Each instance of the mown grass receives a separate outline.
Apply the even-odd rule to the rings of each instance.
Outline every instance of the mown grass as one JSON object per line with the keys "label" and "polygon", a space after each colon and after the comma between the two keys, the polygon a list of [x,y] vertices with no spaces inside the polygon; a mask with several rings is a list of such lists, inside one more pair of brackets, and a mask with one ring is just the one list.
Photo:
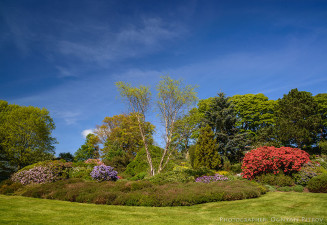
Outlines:
{"label": "mown grass", "polygon": [[[54,200],[40,199],[30,198],[18,196],[8,196],[0,195],[0,224],[166,224],[229,224],[227,225],[241,224],[327,224],[327,194],[305,193],[297,193],[293,192],[289,193],[275,192],[268,193],[260,198],[225,202],[209,203],[191,206],[177,207],[137,207],[87,204]],[[220,218],[266,218],[266,222],[223,222]],[[273,222],[272,218],[280,219],[297,218],[299,222]],[[322,218],[324,222],[306,222],[302,221],[302,217],[307,218]]]}

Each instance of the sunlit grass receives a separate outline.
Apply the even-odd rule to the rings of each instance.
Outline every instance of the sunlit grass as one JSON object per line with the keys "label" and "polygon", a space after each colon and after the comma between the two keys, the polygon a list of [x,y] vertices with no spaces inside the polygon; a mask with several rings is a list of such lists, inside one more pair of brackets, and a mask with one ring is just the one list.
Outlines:
{"label": "sunlit grass", "polygon": [[[0,195],[0,224],[166,224],[253,224],[327,224],[327,194],[303,193],[289,193],[273,192],[265,195],[259,198],[226,202],[209,203],[187,207],[159,207],[161,208],[100,205],[76,203],[54,200],[38,199],[16,196],[8,196]],[[253,222],[248,223],[232,222],[223,222],[229,218],[266,218],[266,222]],[[323,218],[323,223],[302,222],[302,217],[307,218]],[[298,222],[272,222],[273,218],[278,219],[298,219]]]}

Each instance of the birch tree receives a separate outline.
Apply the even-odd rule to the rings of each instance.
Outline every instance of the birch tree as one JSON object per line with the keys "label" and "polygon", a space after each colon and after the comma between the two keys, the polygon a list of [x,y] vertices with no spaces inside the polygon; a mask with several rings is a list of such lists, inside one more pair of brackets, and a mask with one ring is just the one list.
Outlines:
{"label": "birch tree", "polygon": [[137,117],[138,125],[147,156],[147,159],[150,169],[151,176],[155,175],[155,170],[153,166],[152,159],[149,148],[149,140],[147,140],[146,132],[146,128],[145,115],[148,110],[150,105],[151,93],[148,87],[142,86],[142,85],[138,87],[131,87],[131,85],[127,83],[123,82],[117,82],[116,85],[122,97],[127,100],[129,107],[131,112],[135,113],[136,117]]}
{"label": "birch tree", "polygon": [[194,104],[197,100],[195,88],[190,85],[184,85],[181,80],[174,80],[167,76],[161,78],[162,79],[157,86],[158,95],[158,99],[157,104],[159,111],[159,115],[161,119],[164,126],[165,132],[164,137],[165,145],[159,166],[158,170],[158,174],[163,170],[168,163],[173,152],[174,152],[175,148],[172,144],[174,134],[176,126],[176,120],[184,114],[185,110]]}

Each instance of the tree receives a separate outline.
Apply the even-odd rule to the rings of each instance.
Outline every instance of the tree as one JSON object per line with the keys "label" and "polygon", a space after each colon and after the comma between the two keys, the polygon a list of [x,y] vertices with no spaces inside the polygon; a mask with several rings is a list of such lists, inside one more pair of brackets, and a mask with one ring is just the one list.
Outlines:
{"label": "tree", "polygon": [[159,115],[164,125],[165,131],[164,142],[165,140],[165,146],[161,160],[159,165],[158,172],[159,173],[163,170],[169,161],[171,156],[174,151],[174,147],[171,146],[172,142],[172,138],[174,134],[176,121],[179,116],[183,115],[186,109],[197,101],[196,92],[193,90],[196,88],[189,85],[184,86],[181,80],[174,80],[167,76],[166,77],[162,77],[162,79],[157,86],[158,95],[158,99],[157,103],[160,114]]}
{"label": "tree", "polygon": [[74,156],[69,152],[65,153],[60,153],[59,156],[60,159],[63,159],[68,162],[73,162],[74,160]]}
{"label": "tree", "polygon": [[[97,126],[96,133],[104,147],[101,149],[102,153],[102,157],[108,165],[114,166],[118,172],[122,172],[126,167],[133,159],[137,153],[144,145],[139,129],[137,116],[134,112],[129,114],[124,114],[116,115],[112,117],[105,117],[101,126]],[[151,145],[153,141],[152,135],[154,130],[154,126],[150,122],[145,122],[145,128],[144,132],[149,144]]]}
{"label": "tree", "polygon": [[220,154],[226,157],[231,161],[238,161],[242,157],[245,147],[248,143],[246,138],[246,134],[240,132],[240,131],[237,127],[237,120],[235,109],[233,103],[226,97],[224,93],[219,93],[217,97],[215,97],[208,111],[205,112],[205,123],[209,125],[212,129],[214,133],[217,142],[219,146],[218,150]]}
{"label": "tree", "polygon": [[[97,126],[97,128],[95,132],[100,139],[104,146],[102,150],[104,154],[109,153],[111,149],[118,147],[120,149],[128,155],[133,158],[139,150],[141,148],[144,146],[140,132],[137,118],[137,114],[133,113],[128,114],[124,114],[116,115],[112,117],[105,117],[101,126]],[[144,131],[145,137],[150,145],[153,141],[152,135],[154,130],[154,126],[149,122],[145,122],[144,127]]]}
{"label": "tree", "polygon": [[275,102],[274,100],[270,100],[263,94],[248,94],[244,95],[235,95],[229,99],[234,103],[236,114],[239,119],[237,122],[237,126],[239,127],[241,132],[247,132],[253,135],[256,135],[256,132],[261,129],[266,127],[273,126],[275,122],[274,121],[274,112]]}
{"label": "tree", "polygon": [[274,112],[276,101],[270,100],[263,94],[247,94],[243,95],[235,95],[229,99],[235,106],[235,110],[238,120],[236,124],[240,131],[241,132],[247,132],[248,136],[251,140],[253,146],[278,145],[277,141],[274,134],[275,117]]}
{"label": "tree", "polygon": [[146,128],[145,115],[148,109],[149,109],[149,105],[151,94],[148,87],[142,86],[142,84],[139,88],[135,87],[131,87],[131,85],[123,82],[117,82],[116,85],[119,91],[121,96],[125,99],[127,99],[130,109],[136,116],[138,123],[140,133],[143,142],[147,157],[147,160],[150,167],[150,172],[152,176],[156,173],[153,166],[152,161],[151,155],[149,149],[149,140],[147,139],[146,132]]}
{"label": "tree", "polygon": [[14,166],[18,169],[34,163],[48,159],[52,159],[54,156],[54,144],[56,143],[56,139],[51,136],[51,132],[55,129],[54,123],[47,110],[29,106],[28,107],[8,104],[6,101],[0,101],[0,139],[1,153],[5,155],[10,165]]}
{"label": "tree", "polygon": [[216,169],[219,167],[221,160],[219,155],[216,141],[214,137],[214,133],[209,125],[206,125],[206,127],[201,128],[200,133],[196,146],[194,158],[194,168],[198,168],[205,167],[211,169]]}
{"label": "tree", "polygon": [[76,151],[74,155],[75,161],[84,161],[88,159],[95,159],[99,158],[99,147],[98,142],[99,144],[99,138],[95,135],[91,133],[87,135],[85,143]]}
{"label": "tree", "polygon": [[318,104],[318,113],[320,114],[321,118],[321,122],[320,129],[319,134],[320,132],[320,140],[327,139],[327,93],[320,93],[322,94],[318,94],[315,96],[314,97],[315,102]]}
{"label": "tree", "polygon": [[318,112],[318,106],[317,102],[313,98],[311,93],[303,91],[298,91],[298,89],[292,89],[288,94],[283,96],[283,98],[278,100],[276,112],[276,129],[279,140],[286,146],[302,148],[307,148],[311,146],[316,143],[316,140],[319,126],[321,122],[321,117]]}
{"label": "tree", "polygon": [[186,114],[176,121],[175,128],[174,136],[173,138],[174,144],[178,146],[179,150],[185,154],[187,158],[189,154],[189,148],[191,144],[193,144],[198,135],[198,132],[201,120],[201,116],[199,113],[197,108],[193,108]]}

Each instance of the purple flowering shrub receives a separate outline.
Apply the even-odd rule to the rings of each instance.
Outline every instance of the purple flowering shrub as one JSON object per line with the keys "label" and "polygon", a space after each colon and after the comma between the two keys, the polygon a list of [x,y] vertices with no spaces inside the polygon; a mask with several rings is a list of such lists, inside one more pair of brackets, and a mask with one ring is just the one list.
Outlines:
{"label": "purple flowering shrub", "polygon": [[321,169],[324,169],[319,165],[321,164],[309,162],[305,164],[304,164],[299,172],[293,175],[293,176],[295,179],[296,184],[303,185],[303,186],[307,185],[307,184],[311,178],[315,177],[321,174]]}
{"label": "purple flowering shrub", "polygon": [[228,178],[224,176],[219,174],[215,174],[214,176],[206,176],[198,177],[195,181],[195,182],[208,183],[219,181],[227,181],[228,179]]}
{"label": "purple flowering shrub", "polygon": [[118,179],[118,175],[117,177],[118,172],[114,170],[114,168],[110,166],[100,165],[99,166],[95,166],[90,174],[93,180],[102,181],[110,181],[110,180],[114,181]]}
{"label": "purple flowering shrub", "polygon": [[33,168],[28,170],[24,170],[20,172],[15,173],[10,179],[14,182],[20,183],[24,185],[35,183],[39,184],[44,183],[53,182],[57,180],[61,179],[61,176],[50,168],[48,167],[35,167]]}
{"label": "purple flowering shrub", "polygon": [[47,162],[37,163],[26,167],[12,175],[11,180],[14,182],[20,183],[24,185],[35,183],[37,184],[53,182],[68,177],[68,171],[70,167],[71,169],[71,163],[67,163],[60,161],[45,161]]}

